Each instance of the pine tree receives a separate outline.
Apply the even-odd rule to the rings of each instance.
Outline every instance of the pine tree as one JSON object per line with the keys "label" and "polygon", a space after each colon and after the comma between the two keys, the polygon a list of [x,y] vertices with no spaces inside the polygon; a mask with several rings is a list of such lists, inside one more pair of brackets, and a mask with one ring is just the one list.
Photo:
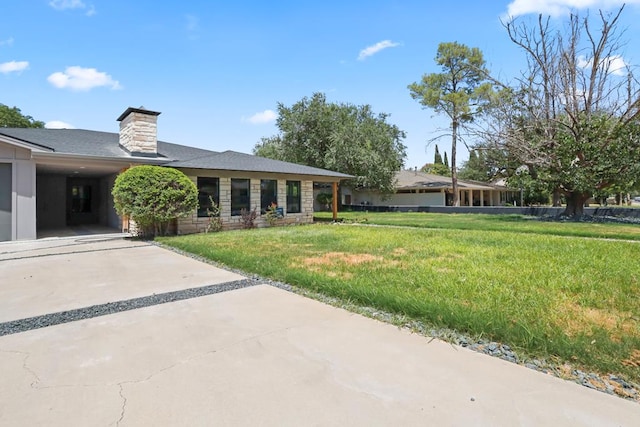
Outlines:
{"label": "pine tree", "polygon": [[447,153],[445,150],[444,157],[444,165],[448,168],[449,168],[449,164],[447,154]]}
{"label": "pine tree", "polygon": [[[441,154],[440,154],[438,146],[436,144],[435,149],[434,164],[443,164],[443,160]],[[446,156],[446,153],[445,154]]]}

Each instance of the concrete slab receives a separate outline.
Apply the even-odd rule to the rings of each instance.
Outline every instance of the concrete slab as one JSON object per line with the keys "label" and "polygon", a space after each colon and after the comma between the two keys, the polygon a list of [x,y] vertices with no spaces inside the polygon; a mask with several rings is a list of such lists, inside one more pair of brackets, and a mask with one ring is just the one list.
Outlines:
{"label": "concrete slab", "polygon": [[258,286],[0,337],[0,425],[261,425],[265,426],[334,425],[388,425],[541,426],[640,426],[640,405],[490,357],[423,337],[268,286]]}
{"label": "concrete slab", "polygon": [[56,239],[27,242],[18,242],[0,245],[0,322],[14,320],[161,293],[244,279],[240,275],[232,273],[152,245],[148,243],[104,236],[92,236],[82,238]]}

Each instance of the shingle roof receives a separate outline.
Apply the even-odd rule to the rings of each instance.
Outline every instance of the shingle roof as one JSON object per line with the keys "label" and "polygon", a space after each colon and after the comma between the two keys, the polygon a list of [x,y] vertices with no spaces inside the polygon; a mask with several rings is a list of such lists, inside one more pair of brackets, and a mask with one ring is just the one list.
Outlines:
{"label": "shingle roof", "polygon": [[[352,178],[348,175],[317,168],[269,159],[232,151],[219,152],[160,141],[158,141],[158,160],[166,160],[165,166],[180,168],[209,169],[260,172],[269,172],[302,175],[327,176],[338,178]],[[114,159],[130,159],[134,157],[119,145],[119,133],[114,133],[77,129],[0,128],[0,134],[47,149],[51,150],[55,153],[64,154],[81,155]]]}
{"label": "shingle roof", "polygon": [[295,164],[232,151],[231,150],[196,158],[190,160],[171,162],[166,165],[181,168],[214,169],[241,171],[255,171],[281,173],[301,175],[312,175],[329,176],[343,178],[350,178],[352,176],[323,169]]}
{"label": "shingle roof", "polygon": [[[448,189],[452,187],[451,178],[438,175],[424,173],[424,172],[409,170],[401,170],[396,175],[396,189],[419,189],[423,188],[442,189]],[[460,180],[457,181],[460,188],[464,188],[482,190],[489,190],[497,187],[490,184]]]}

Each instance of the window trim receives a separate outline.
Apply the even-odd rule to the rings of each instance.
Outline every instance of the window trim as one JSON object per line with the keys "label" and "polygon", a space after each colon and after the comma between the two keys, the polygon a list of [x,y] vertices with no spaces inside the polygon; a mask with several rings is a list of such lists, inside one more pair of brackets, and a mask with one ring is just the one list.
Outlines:
{"label": "window trim", "polygon": [[198,191],[198,199],[197,218],[204,218],[209,216],[207,210],[211,207],[208,202],[209,193],[207,196],[207,202],[204,211],[203,206],[201,203],[201,199],[204,193],[200,190],[202,185],[203,187],[205,179],[207,181],[216,180],[216,194],[212,195],[213,200],[220,208],[220,201],[219,197],[220,193],[220,177],[208,177],[204,176],[202,177],[197,177],[196,183]]}
{"label": "window trim", "polygon": [[[260,184],[260,196],[261,210],[261,214],[265,214],[268,208],[274,203],[278,206],[278,181],[275,179],[261,179]],[[274,184],[273,190],[274,190],[273,194],[265,194],[265,190],[264,186],[266,182]],[[272,200],[265,204],[265,196]]]}
{"label": "window trim", "polygon": [[[286,202],[287,214],[292,213],[302,213],[302,201],[301,197],[302,189],[302,182],[299,180],[286,180]],[[297,185],[297,196],[290,194],[290,189],[292,189]],[[297,209],[289,209],[293,204],[293,202],[297,202]]]}
{"label": "window trim", "polygon": [[[240,216],[243,208],[250,212],[251,208],[251,179],[247,178],[231,178],[230,181],[231,188],[230,191],[230,198],[231,216]],[[246,182],[246,196],[239,196],[242,197],[246,197],[246,201],[242,206],[238,207],[234,207],[234,182],[237,183],[242,182]]]}

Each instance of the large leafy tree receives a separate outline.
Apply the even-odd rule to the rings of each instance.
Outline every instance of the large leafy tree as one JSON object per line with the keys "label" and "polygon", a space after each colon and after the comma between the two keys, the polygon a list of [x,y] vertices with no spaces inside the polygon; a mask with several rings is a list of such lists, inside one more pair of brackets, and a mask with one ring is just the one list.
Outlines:
{"label": "large leafy tree", "polygon": [[640,137],[638,121],[640,114],[640,89],[631,67],[625,64],[621,52],[622,45],[617,27],[624,6],[612,14],[599,13],[595,19],[597,26],[590,18],[572,14],[562,26],[554,27],[555,21],[540,15],[536,21],[510,21],[505,24],[510,39],[525,52],[529,65],[500,107],[493,110],[491,125],[486,134],[486,143],[504,149],[523,166],[527,167],[529,176],[545,181],[548,188],[564,195],[567,203],[564,215],[574,217],[581,217],[586,200],[593,195],[610,189],[631,188],[640,180]]}
{"label": "large leafy tree", "polygon": [[435,61],[442,71],[438,73],[425,74],[419,82],[415,82],[408,86],[412,98],[416,99],[426,108],[432,109],[437,113],[443,113],[449,117],[451,124],[451,172],[453,192],[453,206],[459,206],[459,199],[457,179],[458,175],[456,161],[457,142],[460,136],[461,128],[474,120],[474,118],[490,100],[493,86],[489,79],[482,52],[477,48],[470,48],[463,44],[455,42],[448,42],[439,44]]}
{"label": "large leafy tree", "polygon": [[255,155],[332,170],[356,176],[348,185],[371,188],[387,194],[394,192],[394,179],[396,172],[402,168],[406,154],[406,148],[402,142],[406,134],[396,126],[386,122],[389,116],[383,113],[375,114],[369,105],[336,104],[327,102],[325,94],[315,92],[311,98],[305,97],[291,106],[279,103],[277,125],[280,132],[274,136],[262,139],[253,149]]}
{"label": "large leafy tree", "polygon": [[22,114],[20,109],[16,107],[9,107],[6,105],[0,103],[0,127],[30,128],[44,128],[45,123],[41,121],[35,120],[32,116]]}

